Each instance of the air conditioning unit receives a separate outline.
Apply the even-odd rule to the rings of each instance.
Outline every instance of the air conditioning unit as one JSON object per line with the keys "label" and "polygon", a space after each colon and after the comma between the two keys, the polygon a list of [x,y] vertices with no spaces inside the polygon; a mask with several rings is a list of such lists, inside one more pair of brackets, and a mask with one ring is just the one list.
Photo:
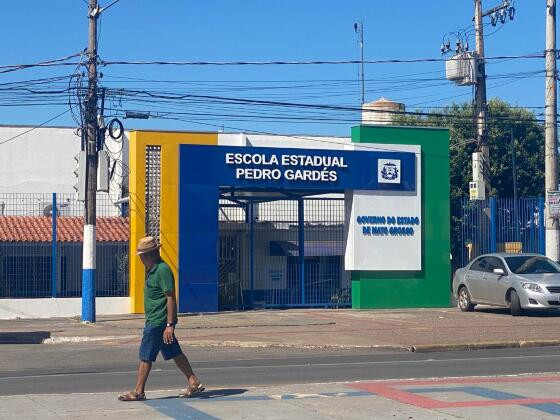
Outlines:
{"label": "air conditioning unit", "polygon": [[[47,217],[52,217],[53,210],[53,206],[51,202],[41,202],[39,208],[40,215]],[[68,203],[57,203],[56,212],[57,210],[57,216],[65,216],[69,215],[70,208]]]}
{"label": "air conditioning unit", "polygon": [[477,58],[475,52],[465,52],[454,55],[451,59],[446,60],[446,79],[451,81],[460,86],[474,85],[476,83],[478,75],[478,71]]}

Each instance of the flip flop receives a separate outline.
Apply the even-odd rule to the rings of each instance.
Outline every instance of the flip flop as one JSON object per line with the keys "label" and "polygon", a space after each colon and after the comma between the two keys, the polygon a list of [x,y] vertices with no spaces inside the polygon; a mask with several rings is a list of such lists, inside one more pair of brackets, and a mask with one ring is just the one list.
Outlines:
{"label": "flip flop", "polygon": [[201,383],[193,385],[189,385],[188,387],[184,393],[179,394],[179,397],[184,398],[190,398],[196,394],[197,394],[205,390],[205,388]]}
{"label": "flip flop", "polygon": [[140,393],[136,393],[135,391],[130,391],[130,392],[120,395],[118,398],[119,401],[145,401],[146,397],[144,392]]}

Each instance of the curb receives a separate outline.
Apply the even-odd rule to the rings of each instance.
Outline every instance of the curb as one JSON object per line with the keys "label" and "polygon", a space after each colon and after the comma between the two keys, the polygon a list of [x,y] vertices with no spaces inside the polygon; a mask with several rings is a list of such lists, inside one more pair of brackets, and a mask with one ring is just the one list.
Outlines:
{"label": "curb", "polygon": [[[552,346],[560,346],[560,340],[529,340],[498,342],[465,343],[449,344],[405,345],[350,345],[328,344],[321,345],[311,344],[276,343],[262,342],[230,341],[199,341],[195,344],[189,343],[182,344],[186,347],[226,347],[249,348],[280,348],[323,349],[367,349],[383,351],[402,351],[417,352],[460,351],[513,348],[526,348]],[[99,336],[95,337],[81,336],[69,336],[53,337],[42,340],[42,344],[62,344],[96,342],[136,339],[139,335],[128,335],[124,336]]]}
{"label": "curb", "polygon": [[220,342],[205,341],[200,341],[195,344],[186,344],[185,347],[226,347],[249,348],[278,348],[301,349],[337,349],[346,350],[357,349],[383,351],[396,351],[405,352],[410,351],[410,347],[402,345],[351,345],[329,344],[320,345],[312,344],[277,343],[257,342],[224,341]]}
{"label": "curb", "polygon": [[68,336],[52,337],[46,338],[42,340],[41,344],[62,344],[77,343],[100,342],[107,341],[124,340],[135,339],[136,338],[140,339],[140,335],[122,335],[120,336]]}
{"label": "curb", "polygon": [[[198,341],[194,343],[183,343],[184,347],[219,347],[242,348],[265,348],[318,349],[337,349],[346,350],[357,349],[383,351],[404,351],[422,353],[446,351],[462,351],[513,348],[529,348],[551,346],[560,346],[560,339],[556,340],[525,340],[443,344],[445,343],[410,345],[384,345],[320,344],[276,343],[252,341],[236,341],[232,340],[222,341]],[[50,334],[22,333],[15,334],[10,337],[0,337],[0,344],[72,344],[130,340],[140,339],[141,334],[129,335],[83,336],[65,336],[51,337]]]}
{"label": "curb", "polygon": [[[225,341],[205,341],[199,340],[195,343],[190,343],[186,342],[181,343],[181,347],[219,347],[242,348],[280,348],[303,349],[366,349],[384,351],[411,351],[410,346],[398,345],[349,345],[327,344],[322,345],[308,344],[280,343],[260,342],[238,341],[229,340]],[[139,334],[135,335],[111,336],[67,336],[51,337],[43,339],[39,344],[55,345],[62,344],[74,344],[96,342],[100,343],[110,341],[110,342],[137,339],[139,343],[142,335]]]}
{"label": "curb", "polygon": [[560,346],[560,340],[519,340],[521,341],[498,342],[467,343],[451,344],[417,345],[408,347],[411,352],[426,352],[449,351],[472,350],[494,349],[515,348],[526,348],[552,346]]}

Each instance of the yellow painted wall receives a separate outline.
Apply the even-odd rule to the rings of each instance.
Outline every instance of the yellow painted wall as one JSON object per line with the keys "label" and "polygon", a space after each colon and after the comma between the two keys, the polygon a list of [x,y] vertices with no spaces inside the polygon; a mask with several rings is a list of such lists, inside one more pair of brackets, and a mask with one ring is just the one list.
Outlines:
{"label": "yellow painted wall", "polygon": [[145,236],[145,211],[146,207],[145,198],[146,172],[145,167],[147,146],[161,146],[161,178],[160,239],[162,246],[161,253],[164,260],[169,263],[175,277],[176,289],[178,291],[178,259],[179,183],[179,145],[186,144],[218,145],[218,133],[161,132],[157,131],[131,131],[129,138],[129,163],[130,223],[130,281],[131,313],[143,313],[143,292],[145,277],[144,268],[139,258],[136,254],[136,247],[139,239]]}

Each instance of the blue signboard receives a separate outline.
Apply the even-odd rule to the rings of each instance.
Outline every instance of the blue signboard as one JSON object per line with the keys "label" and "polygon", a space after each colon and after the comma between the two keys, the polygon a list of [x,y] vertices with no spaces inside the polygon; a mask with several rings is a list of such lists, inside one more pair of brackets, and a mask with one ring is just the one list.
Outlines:
{"label": "blue signboard", "polygon": [[211,184],[230,187],[268,189],[297,189],[326,190],[334,192],[344,190],[381,190],[414,191],[416,186],[416,176],[415,153],[406,152],[324,150],[283,148],[181,145],[181,181],[194,185],[204,185]]}
{"label": "blue signboard", "polygon": [[179,230],[179,311],[184,312],[210,312],[218,310],[217,256],[217,243],[219,235],[218,218],[218,194],[220,187],[230,187],[238,189],[266,191],[283,190],[309,191],[315,193],[341,192],[345,190],[375,190],[414,191],[416,187],[416,155],[410,152],[324,150],[308,149],[222,146],[180,145]]}

